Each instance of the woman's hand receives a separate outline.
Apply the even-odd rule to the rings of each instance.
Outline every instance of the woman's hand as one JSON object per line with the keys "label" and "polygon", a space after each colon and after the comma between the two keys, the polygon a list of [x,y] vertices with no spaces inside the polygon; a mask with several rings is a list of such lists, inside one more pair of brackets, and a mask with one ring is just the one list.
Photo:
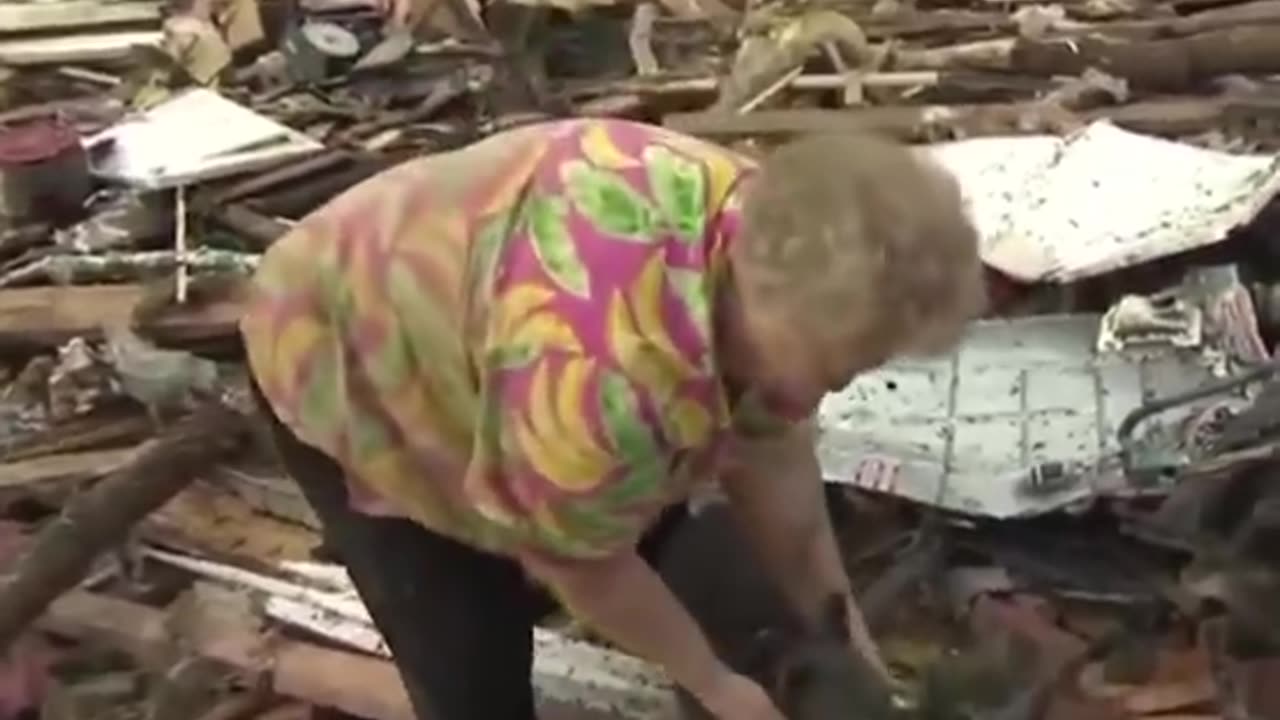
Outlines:
{"label": "woman's hand", "polygon": [[786,720],[761,687],[750,679],[734,672],[716,657],[700,628],[653,569],[633,551],[628,550],[602,560],[551,562],[541,558],[528,556],[521,560],[525,567],[552,587],[571,612],[590,623],[612,641],[635,654],[663,666],[670,678],[690,692],[708,711],[721,720]]}
{"label": "woman's hand", "polygon": [[659,576],[634,550],[627,549],[605,558],[586,560],[553,560],[540,555],[524,555],[521,561],[526,570],[549,586],[570,612],[591,625],[616,644],[636,655],[662,666],[671,680],[686,689],[718,717],[727,720],[783,720],[760,688],[749,680],[733,673],[715,654],[701,629]]}
{"label": "woman's hand", "polygon": [[726,669],[717,677],[714,683],[699,694],[695,692],[695,696],[705,709],[720,720],[786,720],[760,686],[749,678]]}
{"label": "woman's hand", "polygon": [[793,604],[805,617],[820,618],[822,605],[833,593],[847,597],[850,644],[887,683],[893,684],[893,677],[881,658],[851,591],[829,518],[811,423],[800,423],[775,436],[738,443],[736,463],[725,474],[725,491],[751,542]]}
{"label": "woman's hand", "polygon": [[900,689],[900,685],[886,664],[868,630],[863,616],[859,607],[851,595],[847,601],[847,615],[851,649],[867,661],[872,669],[891,690],[895,692]]}

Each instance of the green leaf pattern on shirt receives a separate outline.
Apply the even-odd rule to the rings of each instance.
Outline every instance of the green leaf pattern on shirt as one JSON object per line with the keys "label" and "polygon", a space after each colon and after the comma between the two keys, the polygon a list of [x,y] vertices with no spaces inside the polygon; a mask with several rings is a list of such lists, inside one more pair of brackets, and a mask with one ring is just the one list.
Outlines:
{"label": "green leaf pattern on shirt", "polygon": [[566,220],[568,209],[566,202],[561,198],[549,196],[530,196],[527,202],[528,223],[534,251],[539,261],[548,274],[559,287],[576,296],[585,298],[589,296],[589,278],[587,270],[579,257],[576,244],[567,227]]}
{"label": "green leaf pattern on shirt", "polygon": [[676,268],[668,268],[667,273],[671,285],[705,344],[710,345],[711,339],[711,311],[706,284],[706,276],[705,272]]}
{"label": "green leaf pattern on shirt", "polygon": [[643,150],[643,157],[651,190],[666,223],[679,233],[686,242],[694,242],[702,237],[706,219],[705,197],[706,183],[705,175],[700,166],[661,145],[650,145]]}
{"label": "green leaf pattern on shirt", "polygon": [[561,170],[561,176],[569,196],[577,210],[598,229],[618,238],[647,244],[654,240],[653,233],[656,223],[656,213],[652,205],[620,176],[613,172],[596,168],[581,160],[573,160],[565,163]]}
{"label": "green leaf pattern on shirt", "polygon": [[643,418],[635,392],[626,378],[617,372],[604,372],[599,381],[599,404],[601,416],[607,432],[617,452],[628,462],[647,459],[656,450]]}

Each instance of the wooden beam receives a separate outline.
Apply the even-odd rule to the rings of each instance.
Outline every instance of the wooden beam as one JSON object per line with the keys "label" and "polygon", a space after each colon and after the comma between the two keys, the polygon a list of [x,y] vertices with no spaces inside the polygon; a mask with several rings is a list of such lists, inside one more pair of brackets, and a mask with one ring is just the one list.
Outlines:
{"label": "wooden beam", "polygon": [[123,466],[135,452],[133,448],[64,453],[0,464],[0,491],[10,491],[36,484],[62,480],[87,479],[108,474]]}
{"label": "wooden beam", "polygon": [[919,140],[931,129],[943,129],[955,126],[970,130],[969,135],[1010,133],[1020,120],[1036,109],[1032,103],[941,106],[898,106],[872,107],[844,110],[811,109],[763,110],[746,113],[707,112],[673,113],[664,117],[663,124],[675,131],[714,138],[727,138],[749,136],[767,136],[784,137],[789,135],[817,133],[872,132],[885,133],[906,140]]}
{"label": "wooden beam", "polygon": [[143,445],[127,464],[66,504],[59,517],[43,526],[24,555],[4,578],[0,578],[0,653],[5,652],[31,622],[37,619],[54,600],[80,582],[99,554],[124,540],[129,530],[145,516],[157,509],[192,482],[197,472],[239,448],[246,432],[243,416],[219,404],[210,404],[195,412],[155,440]]}
{"label": "wooden beam", "polygon": [[[250,679],[260,679],[277,693],[377,720],[412,720],[413,714],[403,685],[393,663],[382,659],[321,647],[308,643],[283,638],[266,645],[250,618],[237,625],[234,615],[219,620],[197,613],[185,623],[171,622],[172,612],[83,591],[72,591],[53,602],[38,623],[43,630],[119,648],[150,665],[171,654],[180,642],[196,653],[243,670]],[[174,628],[187,631],[182,637],[175,637]],[[269,657],[256,656],[261,649],[269,652]],[[345,678],[346,682],[335,682],[334,678]]]}
{"label": "wooden beam", "polygon": [[168,627],[166,611],[129,601],[80,590],[72,590],[55,599],[35,624],[41,630],[121,650],[143,665],[152,668],[160,666],[174,654],[174,638]]}
{"label": "wooden beam", "polygon": [[116,24],[158,22],[160,18],[160,3],[154,0],[140,0],[106,3],[93,0],[66,0],[52,3],[0,2],[0,35],[81,27],[99,27]]}
{"label": "wooden beam", "polygon": [[[182,600],[165,610],[90,592],[74,589],[54,601],[36,624],[40,630],[121,649],[151,668],[160,667],[183,649],[241,670],[249,683],[258,682],[280,695],[374,720],[413,720],[414,716],[404,685],[393,663],[384,659],[325,647],[301,640],[266,636],[254,617],[238,617],[237,610],[221,608],[215,615],[199,608],[199,602],[188,603],[185,613]],[[575,707],[543,697],[539,699],[539,716],[556,720],[601,720],[607,714],[594,708]]]}
{"label": "wooden beam", "polygon": [[[145,286],[138,284],[18,288],[0,290],[0,349],[11,347],[54,347],[74,337],[99,338],[102,324],[127,320],[135,306],[146,293]],[[240,299],[234,297],[197,306],[169,311],[146,329],[161,342],[181,342],[234,336],[241,311]]]}
{"label": "wooden beam", "polygon": [[158,47],[163,38],[163,33],[158,31],[136,31],[112,33],[81,34],[42,38],[0,39],[0,64],[20,66],[117,60],[127,57],[135,45]]}
{"label": "wooden beam", "polygon": [[[1033,103],[979,105],[871,107],[845,110],[813,109],[765,110],[744,114],[713,112],[672,113],[664,117],[663,124],[673,130],[719,140],[741,137],[765,137],[780,139],[796,135],[819,133],[883,132],[908,141],[927,139],[948,128],[961,128],[966,137],[1055,131],[1053,127],[1027,127],[1027,120],[1054,120],[1052,116],[1039,117],[1043,109]],[[1077,116],[1081,122],[1108,119],[1129,130],[1160,135],[1202,132],[1218,124],[1229,106],[1246,107],[1238,101],[1211,97],[1171,97],[1097,109]]]}

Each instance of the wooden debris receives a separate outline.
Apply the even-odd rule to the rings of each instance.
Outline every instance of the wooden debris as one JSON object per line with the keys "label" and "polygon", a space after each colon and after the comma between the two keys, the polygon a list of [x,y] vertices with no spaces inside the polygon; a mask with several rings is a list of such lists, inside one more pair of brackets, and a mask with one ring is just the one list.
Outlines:
{"label": "wooden debris", "polygon": [[144,521],[141,529],[144,537],[200,555],[219,558],[248,567],[289,562],[308,562],[320,542],[319,535],[305,526],[277,519],[258,511],[238,495],[206,482],[197,482],[184,490]]}
{"label": "wooden debris", "polygon": [[1127,80],[1134,87],[1155,91],[1183,91],[1209,78],[1236,73],[1271,73],[1280,71],[1280,25],[1218,30],[1180,38],[1142,42],[1119,41],[1101,36],[1019,42],[1012,52],[1011,63],[1013,70],[1043,76],[1079,75],[1092,66]]}
{"label": "wooden debris", "polygon": [[58,454],[25,460],[19,460],[0,464],[0,496],[37,484],[58,481],[81,481],[96,478],[114,472],[125,465],[134,454],[133,449],[112,449]]}
{"label": "wooden debris", "polygon": [[665,117],[664,124],[672,129],[716,139],[751,137],[778,139],[805,133],[815,133],[875,131],[888,133],[909,141],[945,138],[953,132],[960,137],[1021,133],[1052,132],[1076,127],[1082,123],[1104,118],[1130,130],[1155,134],[1191,134],[1204,132],[1222,123],[1234,108],[1244,109],[1240,101],[1229,98],[1170,98],[1095,109],[1072,120],[1068,112],[1038,103],[864,108],[847,110],[788,110],[758,111],[749,115],[729,116],[717,113],[674,113]]}
{"label": "wooden debris", "polygon": [[116,24],[159,22],[161,2],[153,0],[129,0],[125,2],[102,3],[91,0],[70,0],[65,2],[47,3],[0,3],[0,36],[12,35],[16,33],[57,30],[69,28],[106,26]]}
{"label": "wooden debris", "polygon": [[0,64],[19,66],[108,61],[126,58],[135,46],[159,46],[163,39],[163,34],[158,31],[126,31],[122,32],[78,35],[61,37],[6,39],[0,36]]}
{"label": "wooden debris", "polygon": [[742,112],[760,103],[783,82],[783,78],[793,72],[823,45],[835,43],[853,66],[866,70],[875,70],[876,59],[861,28],[850,18],[834,11],[822,10],[807,13],[769,37],[751,38],[744,42],[734,66],[712,111],[731,111]]}
{"label": "wooden debris", "polygon": [[895,68],[915,70],[934,69],[956,69],[1006,71],[1010,69],[1012,64],[1011,58],[1016,46],[1016,40],[1012,38],[1001,38],[992,40],[982,40],[922,49],[903,49],[892,52],[892,62]]}
{"label": "wooden debris", "polygon": [[[1066,134],[1100,119],[1140,132],[1244,151],[1280,149],[1280,0],[1203,2],[1128,0],[806,3],[783,0],[534,0],[481,5],[473,0],[304,0],[284,19],[277,4],[255,0],[196,0],[162,11],[157,0],[0,1],[0,126],[60,116],[84,139],[125,138],[90,151],[100,193],[83,204],[87,220],[0,221],[0,506],[34,512],[63,507],[0,587],[0,649],[42,608],[41,628],[126,651],[139,665],[84,691],[100,700],[122,687],[121,678],[147,675],[149,720],[189,717],[175,700],[196,699],[204,720],[231,720],[268,711],[285,720],[325,706],[363,717],[409,720],[408,701],[382,641],[344,577],[309,557],[320,547],[318,521],[297,488],[276,465],[270,443],[232,411],[206,405],[190,414],[190,385],[231,398],[245,388],[236,330],[248,275],[260,254],[308,212],[371,174],[406,158],[444,151],[501,130],[573,113],[633,117],[757,152],[797,134],[871,130],[918,142],[1016,134]],[[978,562],[1007,578],[999,587],[977,586],[950,613],[971,618],[979,638],[1010,654],[1028,644],[1043,657],[1026,667],[1071,669],[1086,645],[1157,607],[1172,636],[1227,623],[1203,620],[1189,584],[1141,597],[1055,565],[1053,529],[988,553],[986,528],[954,527]],[[1240,702],[1274,686],[1263,660],[1238,669],[1211,654],[1209,666],[1079,697],[1064,690],[1051,698],[1049,717],[1131,720],[1146,712],[1236,719]],[[916,583],[883,573],[867,587],[898,665],[919,672],[957,651],[938,640],[942,618],[901,617]],[[589,696],[610,703],[631,692],[603,648],[588,644],[583,654],[553,652],[533,677],[572,676],[560,689],[596,683]],[[300,72],[287,44],[293,21],[323,18],[360,45],[315,73]],[[71,589],[100,550],[120,543],[130,528],[151,543],[132,574],[93,573],[94,594]],[[1035,310],[1076,311],[1096,290],[1071,287],[1051,295],[990,271],[991,281]],[[919,514],[858,491],[859,508],[879,508],[902,533],[918,529]],[[1270,246],[1247,259],[1268,298],[1280,287],[1280,267]],[[129,397],[170,406],[188,417],[166,434]],[[115,595],[154,598],[193,577],[203,577],[167,609],[143,605]],[[258,691],[219,699],[208,694],[228,673]],[[278,636],[279,627],[325,636],[347,651]],[[543,649],[566,638],[548,623],[534,634]],[[373,6],[402,9],[402,22],[382,27]],[[171,100],[197,85],[200,108]],[[156,124],[144,132],[130,117],[145,110]],[[1011,548],[1033,547],[1037,552],[1006,563]],[[1036,522],[1019,522],[999,533],[1017,536]],[[123,372],[109,373],[106,359],[124,360]],[[555,706],[557,720],[584,717]],[[1197,550],[1196,540],[1181,538],[1179,551]]]}
{"label": "wooden debris", "polygon": [[[207,606],[189,611],[177,625],[169,612],[86,592],[73,592],[52,603],[39,625],[56,633],[119,647],[153,665],[174,654],[176,643],[183,643],[200,654],[236,667],[253,682],[263,683],[281,695],[301,699],[318,706],[338,709],[356,716],[376,720],[415,720],[397,670],[389,661],[294,640],[276,639],[266,644],[254,620],[234,613],[212,611]],[[186,630],[175,638],[173,630]]]}
{"label": "wooden debris", "polygon": [[238,272],[250,276],[258,256],[218,250],[201,249],[183,256],[178,251],[160,250],[137,252],[102,252],[94,254],[66,254],[48,255],[0,274],[0,288],[52,281],[60,285],[76,284],[83,285],[127,279],[137,281],[178,268],[180,256],[184,264],[196,270],[208,272]]}
{"label": "wooden debris", "polygon": [[716,112],[667,115],[664,122],[666,126],[682,132],[714,138],[788,136],[803,133],[848,132],[880,132],[913,142],[947,139],[952,135],[968,137],[1017,133],[1052,133],[1078,125],[1067,112],[1037,103],[1003,105],[870,107],[844,111],[824,110],[789,110],[759,111],[744,115],[732,115]]}
{"label": "wooden debris", "polygon": [[[138,303],[146,296],[147,287],[139,284],[120,284],[8,289],[0,293],[0,347],[54,347],[74,337],[99,338],[104,325],[127,321]],[[146,331],[162,342],[186,341],[234,336],[241,311],[236,296],[198,306],[177,308],[156,319]]]}
{"label": "wooden debris", "polygon": [[0,584],[0,652],[7,647],[19,633],[46,608],[50,601],[79,581],[98,553],[123,540],[128,530],[142,517],[157,508],[194,479],[194,471],[236,448],[243,439],[244,426],[241,416],[220,404],[210,404],[150,444],[142,447],[131,462],[67,504],[59,518],[41,531],[28,553]]}
{"label": "wooden debris", "polygon": [[150,435],[155,428],[143,417],[132,413],[110,412],[98,412],[85,417],[72,419],[49,428],[43,432],[28,436],[10,445],[4,456],[6,462],[12,463],[53,455],[75,453],[96,448],[136,444]]}
{"label": "wooden debris", "polygon": [[632,24],[629,36],[629,44],[633,60],[638,73],[643,76],[657,74],[661,69],[652,47],[652,40],[653,26],[657,16],[657,7],[651,2],[639,2],[632,18]]}

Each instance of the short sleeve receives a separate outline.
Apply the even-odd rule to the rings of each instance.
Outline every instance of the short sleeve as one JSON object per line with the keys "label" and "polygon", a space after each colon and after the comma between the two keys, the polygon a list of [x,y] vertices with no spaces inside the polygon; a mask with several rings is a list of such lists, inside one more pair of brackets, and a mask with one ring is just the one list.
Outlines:
{"label": "short sleeve", "polygon": [[514,550],[563,558],[601,558],[634,544],[672,495],[670,477],[676,450],[655,415],[654,399],[610,362],[577,353],[547,352],[524,367],[500,371],[490,376],[486,394],[495,405],[491,418],[501,439],[491,463],[490,480],[496,493],[505,499]]}

